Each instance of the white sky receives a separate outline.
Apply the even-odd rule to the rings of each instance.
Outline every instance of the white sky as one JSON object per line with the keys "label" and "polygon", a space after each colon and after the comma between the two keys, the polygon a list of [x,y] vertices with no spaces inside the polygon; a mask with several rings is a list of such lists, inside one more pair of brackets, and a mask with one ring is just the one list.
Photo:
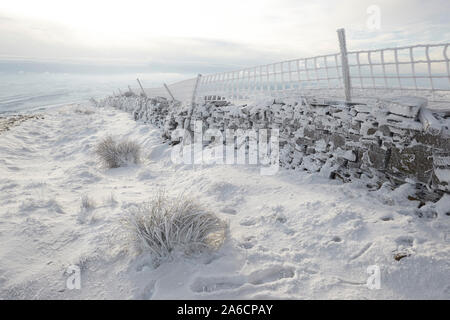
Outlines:
{"label": "white sky", "polygon": [[[417,0],[349,0],[333,1],[329,0],[311,1],[289,0],[224,0],[220,1],[206,0],[121,1],[49,0],[30,1],[24,0],[1,0],[0,5],[0,58],[12,58],[78,61],[130,64],[152,63],[161,67],[170,64],[186,69],[202,66],[231,68],[334,52],[338,51],[336,28],[345,27],[349,49],[358,49],[402,45],[408,43],[450,42],[450,0],[421,1]],[[366,24],[368,18],[367,7],[377,4],[380,9],[380,30],[369,30]]]}

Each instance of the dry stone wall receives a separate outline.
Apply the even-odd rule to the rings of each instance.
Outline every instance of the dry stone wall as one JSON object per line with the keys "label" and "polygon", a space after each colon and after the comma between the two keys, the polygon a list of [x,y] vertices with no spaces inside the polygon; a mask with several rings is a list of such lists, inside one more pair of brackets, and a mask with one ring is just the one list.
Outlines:
{"label": "dry stone wall", "polygon": [[377,188],[386,180],[395,185],[407,182],[415,183],[419,189],[428,190],[428,194],[440,195],[450,192],[450,112],[433,112],[426,108],[427,100],[416,97],[403,97],[374,101],[367,103],[354,103],[348,104],[331,101],[301,98],[297,99],[268,99],[238,106],[222,101],[212,102],[195,106],[191,121],[187,121],[191,108],[176,102],[170,102],[163,98],[148,98],[140,96],[107,97],[102,103],[133,113],[135,119],[151,123],[163,129],[163,138],[170,139],[173,130],[184,127],[188,122],[192,126],[195,120],[203,120],[204,128],[231,129],[280,129],[280,165],[284,168],[327,172],[330,178],[348,181],[363,176],[376,177],[378,182],[369,188]]}

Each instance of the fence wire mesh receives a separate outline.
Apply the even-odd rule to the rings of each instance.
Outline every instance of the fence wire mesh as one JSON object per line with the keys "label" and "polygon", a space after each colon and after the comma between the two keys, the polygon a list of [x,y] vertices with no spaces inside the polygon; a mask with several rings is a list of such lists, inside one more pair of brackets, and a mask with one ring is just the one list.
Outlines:
{"label": "fence wire mesh", "polygon": [[[348,61],[348,73],[350,77],[350,91],[353,98],[375,98],[384,95],[410,94],[427,97],[430,102],[450,102],[450,74],[449,43],[443,44],[429,44],[371,50],[350,51],[346,53]],[[238,101],[270,96],[275,97],[282,97],[295,95],[345,99],[346,84],[343,79],[344,69],[341,57],[343,52],[331,54],[292,60],[257,66],[229,72],[224,72],[202,76],[199,81],[195,96],[195,101],[214,100]],[[193,78],[167,85],[175,99],[184,102],[192,102],[195,85],[197,78]],[[164,87],[143,89],[148,96],[160,96],[171,99],[170,95]]]}
{"label": "fence wire mesh", "polygon": [[348,53],[350,75],[352,83],[353,96],[363,96],[369,94],[386,92],[390,91],[404,93],[414,93],[418,95],[424,95],[428,97],[430,101],[449,101],[448,93],[450,92],[450,75],[449,56],[448,52],[449,44],[436,44],[434,45],[416,45],[407,47],[391,48],[372,50],[354,51]]}

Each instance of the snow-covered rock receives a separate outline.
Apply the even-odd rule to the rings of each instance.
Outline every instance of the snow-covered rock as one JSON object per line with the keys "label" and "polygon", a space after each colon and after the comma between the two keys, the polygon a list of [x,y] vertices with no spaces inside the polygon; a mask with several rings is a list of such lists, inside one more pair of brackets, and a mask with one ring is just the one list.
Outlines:
{"label": "snow-covered rock", "polygon": [[391,113],[410,118],[416,118],[421,108],[426,107],[428,102],[427,99],[421,97],[405,96],[393,98],[385,99],[387,103],[387,108]]}

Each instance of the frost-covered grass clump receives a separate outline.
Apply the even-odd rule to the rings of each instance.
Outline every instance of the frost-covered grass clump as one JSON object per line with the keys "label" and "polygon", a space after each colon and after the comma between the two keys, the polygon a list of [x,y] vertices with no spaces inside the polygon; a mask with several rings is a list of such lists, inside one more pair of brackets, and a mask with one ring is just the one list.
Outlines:
{"label": "frost-covered grass clump", "polygon": [[129,222],[137,239],[144,250],[149,250],[152,254],[157,259],[169,256],[173,252],[179,252],[190,255],[207,250],[213,250],[219,248],[222,244],[226,235],[226,223],[210,212],[206,210],[192,200],[184,196],[180,196],[175,198],[170,198],[163,193],[159,193],[153,200],[141,204],[131,210]]}
{"label": "frost-covered grass clump", "polygon": [[80,212],[78,213],[78,217],[77,219],[78,223],[83,224],[87,222],[89,222],[88,218],[90,217],[90,222],[94,222],[95,220],[91,215],[92,211],[97,207],[96,203],[94,199],[85,194],[81,196]]}
{"label": "frost-covered grass clump", "polygon": [[92,198],[87,195],[83,195],[81,198],[81,209],[87,210],[91,210],[95,208],[96,207],[96,203],[95,202]]}
{"label": "frost-covered grass clump", "polygon": [[95,152],[102,163],[105,167],[110,168],[116,168],[128,165],[129,164],[136,164],[140,162],[140,146],[137,142],[130,140],[123,140],[118,142],[112,136],[108,136],[100,141],[96,147]]}

